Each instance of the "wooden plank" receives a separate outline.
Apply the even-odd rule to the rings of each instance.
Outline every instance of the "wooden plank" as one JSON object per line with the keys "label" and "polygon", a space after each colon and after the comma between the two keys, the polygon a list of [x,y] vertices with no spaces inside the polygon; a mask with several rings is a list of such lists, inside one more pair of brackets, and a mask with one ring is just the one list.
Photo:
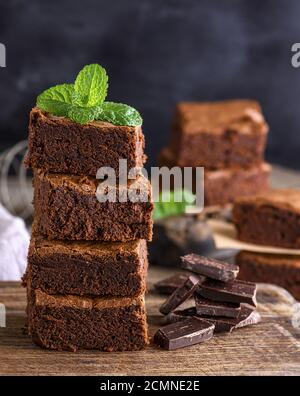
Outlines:
{"label": "wooden plank", "polygon": [[[76,353],[49,351],[43,350],[33,345],[28,337],[22,331],[25,321],[25,290],[17,283],[0,283],[0,301],[7,307],[7,328],[0,328],[0,375],[131,375],[275,375],[300,375],[300,330],[292,326],[291,319],[299,306],[290,294],[284,290],[275,286],[265,285],[260,285],[258,296],[259,304],[258,308],[263,318],[262,323],[252,327],[238,330],[231,334],[216,336],[209,342],[180,350],[170,352],[162,350],[151,344],[146,350],[137,352],[105,353],[94,351],[80,351]],[[149,292],[147,296],[148,319],[151,335],[162,323],[158,308],[164,298],[153,291],[152,283],[175,272],[174,270],[155,268],[150,268],[149,275]]]}

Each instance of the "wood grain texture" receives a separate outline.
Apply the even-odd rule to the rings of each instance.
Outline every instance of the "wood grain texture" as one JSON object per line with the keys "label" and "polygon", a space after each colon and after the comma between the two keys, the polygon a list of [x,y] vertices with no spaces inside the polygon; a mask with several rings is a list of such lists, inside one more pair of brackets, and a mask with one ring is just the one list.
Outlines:
{"label": "wood grain texture", "polygon": [[[19,283],[1,282],[0,287],[0,302],[5,304],[7,312],[7,328],[0,328],[0,375],[153,375],[293,375],[300,374],[300,331],[293,327],[291,319],[299,306],[289,293],[279,287],[268,285],[260,285],[258,296],[259,304],[258,308],[264,320],[256,326],[237,330],[231,334],[215,336],[212,340],[202,344],[172,352],[164,351],[153,345],[149,346],[146,350],[137,352],[109,353],[103,353],[95,351],[81,351],[76,353],[49,351],[43,350],[33,345],[31,341],[23,332],[25,321],[25,291]],[[155,268],[151,268],[149,272],[149,292],[147,296],[148,319],[150,328],[150,334],[153,335],[157,327],[162,324],[162,317],[157,310],[164,297],[154,293],[152,285],[157,280],[170,275],[171,270]]]}

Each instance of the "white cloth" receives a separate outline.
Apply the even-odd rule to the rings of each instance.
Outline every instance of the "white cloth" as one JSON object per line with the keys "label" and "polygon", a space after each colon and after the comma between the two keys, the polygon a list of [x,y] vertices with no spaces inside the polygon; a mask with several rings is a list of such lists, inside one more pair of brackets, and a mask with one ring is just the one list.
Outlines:
{"label": "white cloth", "polygon": [[4,207],[0,205],[0,281],[13,281],[20,280],[26,268],[27,256],[30,237],[23,220],[10,214]]}

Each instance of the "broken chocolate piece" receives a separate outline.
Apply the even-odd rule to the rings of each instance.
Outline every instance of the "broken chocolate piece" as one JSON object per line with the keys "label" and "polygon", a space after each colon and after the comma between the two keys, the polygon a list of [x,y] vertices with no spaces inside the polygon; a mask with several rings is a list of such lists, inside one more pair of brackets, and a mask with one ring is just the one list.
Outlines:
{"label": "broken chocolate piece", "polygon": [[251,312],[251,306],[250,308],[245,306],[243,306],[240,314],[238,318],[239,322],[236,324],[235,328],[241,328],[250,325],[259,323],[261,320],[261,315],[256,310],[252,310]]}
{"label": "broken chocolate piece", "polygon": [[182,257],[182,268],[213,279],[225,282],[229,282],[235,280],[239,271],[239,267],[233,264],[231,264],[195,254],[189,254]]}
{"label": "broken chocolate piece", "polygon": [[201,319],[193,318],[188,318],[181,321],[170,324],[159,329],[156,333],[154,337],[154,341],[160,346],[165,349],[169,350],[173,350],[184,347],[189,346],[202,342],[209,340],[213,336],[214,326],[213,324]]}
{"label": "broken chocolate piece", "polygon": [[257,303],[256,298],[256,293],[257,287],[255,283],[237,280],[231,283],[225,283],[218,281],[208,279],[201,283],[201,285],[197,290],[197,294],[200,294],[202,297],[216,301],[238,303],[246,303],[252,305],[256,307]]}
{"label": "broken chocolate piece", "polygon": [[195,295],[196,311],[199,316],[205,315],[216,316],[235,318],[238,318],[241,308],[240,303],[230,303],[208,300],[198,295]]}
{"label": "broken chocolate piece", "polygon": [[256,324],[260,322],[261,318],[260,314],[256,311],[247,306],[243,305],[242,304],[240,313],[237,318],[215,317],[203,316],[204,319],[210,322],[216,326],[214,332],[217,333],[227,332],[231,332],[235,329],[244,327],[250,325]]}
{"label": "broken chocolate piece", "polygon": [[160,308],[160,312],[163,314],[167,314],[175,309],[181,304],[189,298],[190,298],[196,289],[199,284],[200,280],[203,281],[203,280],[196,276],[192,275],[190,275],[182,285],[174,291],[171,295],[163,304]]}
{"label": "broken chocolate piece", "polygon": [[189,317],[194,317],[199,318],[212,323],[215,326],[214,333],[231,332],[235,329],[244,327],[250,325],[259,323],[261,321],[261,317],[259,313],[248,306],[241,305],[240,315],[236,318],[220,317],[214,317],[206,315],[201,317],[197,316],[196,310],[197,309],[193,307],[182,310],[177,310],[170,313],[166,316],[166,323],[172,323],[181,321]]}
{"label": "broken chocolate piece", "polygon": [[166,317],[166,322],[168,323],[172,323],[180,321],[187,318],[188,317],[192,317],[197,315],[196,308],[194,307],[190,307],[192,308],[188,308],[181,310],[176,310],[172,312],[169,313]]}
{"label": "broken chocolate piece", "polygon": [[154,284],[155,289],[160,293],[163,294],[172,294],[178,287],[182,286],[188,277],[188,275],[180,273],[178,274],[177,274],[162,280]]}

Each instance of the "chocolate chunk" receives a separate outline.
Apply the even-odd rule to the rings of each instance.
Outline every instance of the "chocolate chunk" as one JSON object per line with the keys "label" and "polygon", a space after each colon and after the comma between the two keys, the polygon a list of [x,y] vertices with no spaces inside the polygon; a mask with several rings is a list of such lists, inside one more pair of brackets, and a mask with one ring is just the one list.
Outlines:
{"label": "chocolate chunk", "polygon": [[162,280],[156,283],[154,286],[157,291],[162,294],[171,294],[179,287],[185,282],[188,277],[188,275],[184,274],[177,274]]}
{"label": "chocolate chunk", "polygon": [[260,314],[256,311],[247,306],[243,305],[242,304],[240,313],[238,317],[236,318],[219,317],[215,317],[203,316],[204,319],[210,322],[216,326],[214,332],[217,333],[227,332],[231,332],[235,329],[244,327],[250,325],[259,323],[261,320]]}
{"label": "chocolate chunk", "polygon": [[239,314],[241,309],[240,304],[236,303],[230,303],[208,300],[198,295],[195,295],[196,311],[199,316],[205,315],[216,316],[235,318],[237,318]]}
{"label": "chocolate chunk", "polygon": [[189,298],[190,298],[196,289],[199,284],[200,280],[200,278],[196,276],[192,275],[190,275],[182,285],[174,291],[171,295],[160,308],[160,312],[163,314],[167,314],[175,309],[181,304]]}
{"label": "chocolate chunk", "polygon": [[168,323],[172,323],[180,321],[187,318],[188,317],[192,317],[197,315],[196,308],[194,307],[190,307],[192,308],[188,308],[181,310],[176,310],[172,312],[169,313],[166,317],[166,322]]}
{"label": "chocolate chunk", "polygon": [[197,290],[197,294],[200,294],[202,297],[216,301],[238,303],[246,303],[250,305],[257,306],[256,295],[256,290],[257,288],[255,283],[237,280],[231,283],[225,283],[218,281],[207,279],[199,286]]}
{"label": "chocolate chunk", "polygon": [[238,318],[239,322],[236,324],[235,328],[241,328],[250,325],[259,323],[261,320],[261,315],[255,310],[251,310],[251,308],[244,306],[243,306],[240,314]]}
{"label": "chocolate chunk", "polygon": [[[200,317],[200,319],[210,322],[215,325],[214,333],[218,333],[227,332],[231,332],[235,329],[258,323],[261,321],[261,317],[259,313],[248,306],[242,304],[240,312],[237,318],[220,317],[216,317],[205,315]],[[199,318],[196,313],[196,308],[193,307],[182,310],[176,310],[168,314],[166,318],[167,323],[172,323],[181,321],[189,317],[194,317]]]}
{"label": "chocolate chunk", "polygon": [[156,333],[154,337],[154,342],[161,346],[163,348],[169,350],[173,350],[184,347],[189,346],[202,342],[209,340],[213,336],[214,326],[213,324],[201,319],[193,318],[188,318],[178,322],[172,323],[159,329]]}
{"label": "chocolate chunk", "polygon": [[237,276],[239,269],[239,267],[235,265],[219,261],[206,257],[194,254],[189,254],[182,257],[182,268],[189,270],[198,274],[206,276],[213,279],[225,282],[229,282],[234,280]]}

